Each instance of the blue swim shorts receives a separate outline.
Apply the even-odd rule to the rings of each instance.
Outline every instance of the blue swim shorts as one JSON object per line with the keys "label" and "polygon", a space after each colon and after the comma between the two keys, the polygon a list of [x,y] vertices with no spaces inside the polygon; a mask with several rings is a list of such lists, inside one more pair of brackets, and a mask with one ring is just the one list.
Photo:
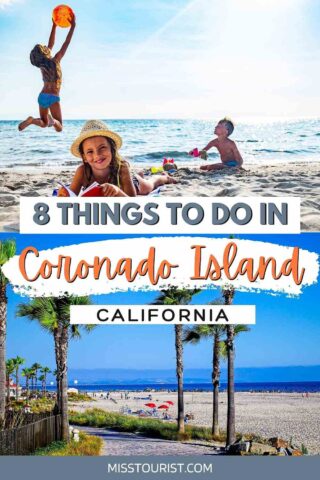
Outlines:
{"label": "blue swim shorts", "polygon": [[49,108],[55,103],[60,102],[60,97],[56,95],[51,94],[42,92],[42,93],[39,94],[38,99],[39,106],[43,108]]}
{"label": "blue swim shorts", "polygon": [[226,166],[231,167],[237,167],[238,165],[239,164],[235,161],[229,161],[225,163]]}

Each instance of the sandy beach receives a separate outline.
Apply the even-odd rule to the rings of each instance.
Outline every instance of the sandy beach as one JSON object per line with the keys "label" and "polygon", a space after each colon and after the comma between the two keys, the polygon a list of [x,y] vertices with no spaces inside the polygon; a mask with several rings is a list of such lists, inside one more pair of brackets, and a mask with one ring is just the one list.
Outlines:
{"label": "sandy beach", "polygon": [[[160,194],[166,196],[203,196],[207,197],[238,196],[301,196],[301,231],[320,231],[320,162],[297,162],[278,165],[248,165],[245,171],[238,171],[232,168],[222,172],[200,172],[199,168],[181,167],[175,175],[178,182],[176,185],[167,185]],[[54,188],[58,187],[57,181],[69,184],[75,170],[46,171],[40,168],[34,171],[26,170],[21,171],[11,170],[0,170],[0,203],[1,207],[0,220],[0,231],[19,231],[19,196],[51,196]]]}
{"label": "sandy beach", "polygon": [[[303,444],[307,447],[310,454],[320,454],[320,445],[319,441],[320,425],[319,409],[320,405],[320,393],[309,394],[308,398],[302,397],[302,393],[262,393],[236,392],[236,431],[243,433],[252,433],[267,438],[278,436],[286,440],[290,440],[299,447]],[[149,410],[144,405],[149,401],[142,398],[148,398],[149,392],[129,392],[129,400],[121,399],[121,392],[112,392],[109,399],[98,398],[100,394],[96,394],[95,401],[69,405],[72,409],[81,411],[91,408],[99,408],[109,411],[120,412],[125,406],[134,411],[142,409]],[[190,424],[210,427],[212,419],[212,392],[185,392],[185,413],[192,413],[195,419],[190,421]],[[172,418],[177,416],[176,401],[176,393],[158,392],[151,392],[153,402],[158,406],[164,402],[170,400],[175,403],[168,411]],[[226,429],[226,414],[227,404],[226,393],[222,392],[220,396],[220,425],[222,429]],[[160,410],[160,417],[164,411]]]}

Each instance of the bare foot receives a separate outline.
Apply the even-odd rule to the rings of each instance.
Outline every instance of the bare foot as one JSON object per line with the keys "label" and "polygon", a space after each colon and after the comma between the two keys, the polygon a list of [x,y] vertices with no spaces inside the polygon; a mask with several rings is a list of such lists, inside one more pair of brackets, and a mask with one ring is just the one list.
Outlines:
{"label": "bare foot", "polygon": [[218,164],[204,165],[200,166],[200,170],[207,171],[207,172],[216,171],[221,171],[223,169],[228,168],[225,165],[217,163]]}
{"label": "bare foot", "polygon": [[170,175],[165,172],[161,175],[162,184],[164,185],[167,184],[176,184],[179,182],[174,178],[170,176]]}
{"label": "bare foot", "polygon": [[49,120],[48,127],[52,127],[53,126],[57,132],[61,132],[62,130],[62,126],[60,122],[52,117],[49,113],[48,116]]}
{"label": "bare foot", "polygon": [[55,123],[53,118],[49,113],[48,116],[48,128],[49,128],[55,125],[53,124]]}
{"label": "bare foot", "polygon": [[23,131],[26,128],[32,124],[33,118],[34,117],[30,116],[28,117],[27,118],[27,119],[19,124],[18,129],[19,131]]}
{"label": "bare foot", "polygon": [[171,177],[168,177],[166,183],[167,184],[177,184],[178,182],[175,178]]}
{"label": "bare foot", "polygon": [[62,132],[63,128],[60,122],[56,120],[55,121],[54,127],[57,132]]}

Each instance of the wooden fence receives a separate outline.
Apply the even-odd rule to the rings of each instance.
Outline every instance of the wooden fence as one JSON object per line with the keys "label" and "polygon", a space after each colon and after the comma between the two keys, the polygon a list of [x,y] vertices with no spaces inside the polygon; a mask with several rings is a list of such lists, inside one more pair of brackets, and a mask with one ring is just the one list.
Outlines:
{"label": "wooden fence", "polygon": [[7,409],[5,419],[5,429],[16,429],[31,423],[34,423],[40,420],[44,419],[53,414],[53,412],[31,413],[26,413],[22,411],[8,411]]}
{"label": "wooden fence", "polygon": [[44,447],[57,440],[61,440],[61,427],[62,419],[61,415],[53,415],[23,426],[22,427],[0,431],[0,455],[27,455],[34,452],[38,448]]}

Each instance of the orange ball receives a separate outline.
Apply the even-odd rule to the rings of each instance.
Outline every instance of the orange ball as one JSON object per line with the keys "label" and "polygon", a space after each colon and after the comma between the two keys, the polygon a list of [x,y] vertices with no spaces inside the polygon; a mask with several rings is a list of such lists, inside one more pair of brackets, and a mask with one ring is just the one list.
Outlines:
{"label": "orange ball", "polygon": [[56,7],[55,7],[52,14],[52,18],[55,24],[60,27],[65,28],[66,28],[70,27],[74,16],[74,12],[73,11],[69,6],[65,5],[60,5]]}

